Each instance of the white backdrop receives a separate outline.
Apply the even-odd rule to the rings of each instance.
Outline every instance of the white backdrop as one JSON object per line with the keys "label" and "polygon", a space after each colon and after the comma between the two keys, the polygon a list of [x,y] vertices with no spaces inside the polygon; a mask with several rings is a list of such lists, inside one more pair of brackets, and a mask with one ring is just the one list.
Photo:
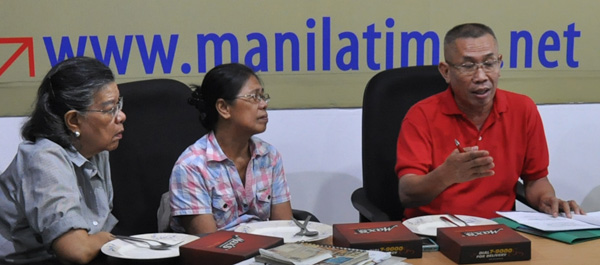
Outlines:
{"label": "white backdrop", "polygon": [[[285,168],[290,185],[293,207],[313,212],[322,222],[331,224],[336,223],[358,222],[358,212],[351,206],[350,195],[355,189],[362,186],[361,145],[361,109],[312,109],[308,110],[269,110],[270,119],[267,131],[259,136],[277,147],[283,156]],[[600,142],[597,138],[597,133],[600,129],[600,121],[596,118],[600,112],[600,104],[562,104],[560,105],[540,105],[539,109],[544,122],[550,151],[550,180],[554,185],[559,197],[573,199],[579,203],[583,203],[586,210],[600,210],[600,202],[597,198],[600,188],[600,178],[596,178],[600,170],[598,160],[600,149]],[[0,170],[4,170],[13,158],[17,146],[20,141],[19,130],[24,117],[6,117],[0,119]]]}

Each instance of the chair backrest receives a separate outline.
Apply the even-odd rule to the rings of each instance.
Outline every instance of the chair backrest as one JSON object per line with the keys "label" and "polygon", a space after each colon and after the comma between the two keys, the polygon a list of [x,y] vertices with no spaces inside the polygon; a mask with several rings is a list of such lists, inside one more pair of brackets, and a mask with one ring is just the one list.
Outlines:
{"label": "chair backrest", "polygon": [[120,220],[112,233],[129,234],[135,234],[157,232],[157,210],[159,206],[162,194],[169,190],[169,180],[173,165],[183,150],[200,138],[206,131],[200,124],[197,110],[186,102],[191,93],[191,89],[186,85],[176,80],[164,79],[156,79],[118,84],[120,92],[124,99],[123,110],[127,116],[125,123],[125,132],[118,148],[110,153],[111,172],[114,189],[114,201],[113,214]]}
{"label": "chair backrest", "polygon": [[363,188],[368,199],[380,209],[389,215],[391,220],[402,220],[404,207],[400,203],[398,192],[398,178],[395,173],[396,152],[397,140],[401,124],[408,109],[418,101],[445,90],[448,86],[438,70],[437,66],[413,66],[386,70],[377,74],[368,82],[363,96],[362,129]]}

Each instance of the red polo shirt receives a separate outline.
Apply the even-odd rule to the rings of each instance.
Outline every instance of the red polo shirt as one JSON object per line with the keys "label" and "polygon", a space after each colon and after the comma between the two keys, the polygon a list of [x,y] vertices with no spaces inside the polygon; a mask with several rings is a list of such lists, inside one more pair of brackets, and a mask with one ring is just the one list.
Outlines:
{"label": "red polo shirt", "polygon": [[429,204],[421,207],[405,209],[404,216],[408,218],[424,215],[449,213],[470,215],[488,218],[497,217],[496,211],[508,211],[512,209],[516,196],[514,189],[519,176],[526,180],[534,180],[548,176],[549,155],[541,117],[534,102],[527,96],[497,89],[492,110],[480,130],[460,111],[450,89],[416,103],[408,112],[403,122],[398,138],[396,172],[399,177],[408,174],[424,175],[441,165],[456,147],[453,139],[458,139],[463,147],[478,146],[480,150],[487,150],[494,159],[496,175],[450,186]]}

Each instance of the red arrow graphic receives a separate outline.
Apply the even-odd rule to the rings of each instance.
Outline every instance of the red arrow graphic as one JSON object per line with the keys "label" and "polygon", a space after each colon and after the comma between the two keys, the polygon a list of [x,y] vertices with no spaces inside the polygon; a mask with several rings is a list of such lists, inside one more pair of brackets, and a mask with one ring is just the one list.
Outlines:
{"label": "red arrow graphic", "polygon": [[28,50],[29,62],[29,74],[31,78],[35,76],[33,44],[33,37],[23,37],[21,38],[0,38],[0,44],[17,44],[21,43],[22,45],[15,52],[0,68],[0,76],[4,75],[3,74],[14,62],[25,50]]}

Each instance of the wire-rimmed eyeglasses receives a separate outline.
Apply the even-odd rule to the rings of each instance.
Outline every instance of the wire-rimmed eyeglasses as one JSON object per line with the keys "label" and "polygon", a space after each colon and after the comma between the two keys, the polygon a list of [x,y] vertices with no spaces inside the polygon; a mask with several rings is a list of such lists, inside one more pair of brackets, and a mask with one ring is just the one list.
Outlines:
{"label": "wire-rimmed eyeglasses", "polygon": [[113,118],[122,110],[123,104],[123,97],[119,97],[118,101],[112,108],[105,110],[99,110],[91,109],[85,110],[82,112],[99,112],[105,114],[110,114]]}
{"label": "wire-rimmed eyeglasses", "polygon": [[455,68],[462,74],[469,75],[473,74],[480,68],[486,73],[491,73],[497,71],[502,61],[501,59],[489,59],[485,61],[478,63],[471,62],[467,62],[460,64],[453,64],[447,61],[447,64]]}
{"label": "wire-rimmed eyeglasses", "polygon": [[247,99],[255,103],[260,103],[261,100],[266,102],[267,103],[268,103],[270,99],[270,95],[267,93],[255,93],[251,94],[247,94],[238,96],[235,98]]}

